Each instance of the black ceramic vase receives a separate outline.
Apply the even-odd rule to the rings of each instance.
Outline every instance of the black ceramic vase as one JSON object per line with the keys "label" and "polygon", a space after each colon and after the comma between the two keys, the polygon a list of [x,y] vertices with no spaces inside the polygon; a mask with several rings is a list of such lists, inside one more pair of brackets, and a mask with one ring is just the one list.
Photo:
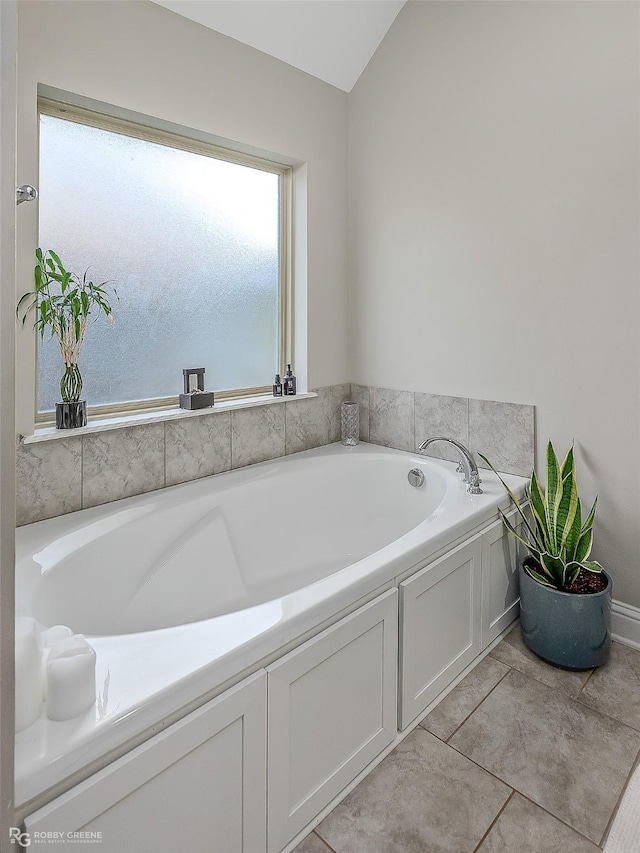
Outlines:
{"label": "black ceramic vase", "polygon": [[86,401],[78,401],[74,402],[66,402],[56,403],[56,429],[73,429],[83,427],[87,425],[86,405]]}

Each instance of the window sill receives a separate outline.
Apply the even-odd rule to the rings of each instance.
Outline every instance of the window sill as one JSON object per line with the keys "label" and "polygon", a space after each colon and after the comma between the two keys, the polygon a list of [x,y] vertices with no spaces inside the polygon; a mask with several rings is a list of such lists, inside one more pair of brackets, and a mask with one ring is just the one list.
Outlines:
{"label": "window sill", "polygon": [[151,412],[90,419],[87,426],[77,429],[57,429],[53,426],[36,429],[32,435],[19,437],[22,444],[32,444],[139,425],[159,423],[172,420],[206,416],[221,412],[253,407],[294,403],[298,400],[314,398],[318,396],[314,391],[291,396],[275,398],[271,396],[262,396],[217,402],[214,407],[192,411],[181,409],[177,407]]}

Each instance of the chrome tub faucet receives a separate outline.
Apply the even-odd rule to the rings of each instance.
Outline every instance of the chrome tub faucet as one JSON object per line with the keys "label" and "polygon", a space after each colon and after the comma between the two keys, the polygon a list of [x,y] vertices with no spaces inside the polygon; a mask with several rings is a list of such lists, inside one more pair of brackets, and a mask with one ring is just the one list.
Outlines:
{"label": "chrome tub faucet", "polygon": [[467,485],[467,493],[474,495],[482,494],[483,490],[480,487],[481,480],[479,476],[478,468],[472,453],[462,444],[455,439],[440,436],[427,439],[420,444],[419,451],[423,454],[427,447],[434,442],[441,441],[448,442],[458,450],[461,455],[461,462],[457,469],[464,474],[464,481]]}

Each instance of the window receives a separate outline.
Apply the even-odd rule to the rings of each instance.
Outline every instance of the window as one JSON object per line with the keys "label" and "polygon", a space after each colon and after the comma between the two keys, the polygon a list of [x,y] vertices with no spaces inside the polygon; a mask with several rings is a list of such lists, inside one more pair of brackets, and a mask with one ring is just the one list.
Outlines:
{"label": "window", "polygon": [[[110,280],[118,292],[113,328],[101,317],[88,331],[79,364],[90,409],[94,412],[176,405],[184,367],[206,367],[206,387],[221,397],[264,393],[290,356],[289,212],[291,179],[289,167],[61,104],[40,102],[39,246],[56,251],[67,268],[82,275],[87,267],[94,281]],[[56,341],[45,338],[38,350],[38,421],[46,420],[59,396],[61,361]]]}

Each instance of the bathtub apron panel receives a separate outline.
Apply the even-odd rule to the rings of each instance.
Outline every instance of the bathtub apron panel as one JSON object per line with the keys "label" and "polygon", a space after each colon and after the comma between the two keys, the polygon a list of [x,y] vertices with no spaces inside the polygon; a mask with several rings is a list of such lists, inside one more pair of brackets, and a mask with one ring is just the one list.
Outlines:
{"label": "bathtub apron panel", "polygon": [[481,537],[474,537],[471,541],[431,564],[400,585],[401,619],[401,667],[400,716],[402,729],[406,728],[480,652],[480,592],[482,545]]}
{"label": "bathtub apron panel", "polygon": [[397,590],[393,589],[353,613],[268,668],[269,818],[268,853],[277,853],[368,765],[396,737]]}
{"label": "bathtub apron panel", "polygon": [[[489,527],[483,538],[483,569],[482,592],[483,597],[482,618],[482,648],[484,649],[518,616],[519,602],[518,564],[523,549],[512,536],[505,535],[504,523],[500,520]],[[519,517],[515,511],[508,515],[509,520],[521,535],[523,524],[516,524]]]}
{"label": "bathtub apron panel", "polygon": [[[50,853],[71,844],[74,851],[109,853],[175,853],[190,850],[206,850],[212,853],[259,853],[266,848],[266,674],[263,670],[202,707],[28,817],[24,826],[37,850]],[[64,845],[57,839],[56,833],[63,835]]]}

